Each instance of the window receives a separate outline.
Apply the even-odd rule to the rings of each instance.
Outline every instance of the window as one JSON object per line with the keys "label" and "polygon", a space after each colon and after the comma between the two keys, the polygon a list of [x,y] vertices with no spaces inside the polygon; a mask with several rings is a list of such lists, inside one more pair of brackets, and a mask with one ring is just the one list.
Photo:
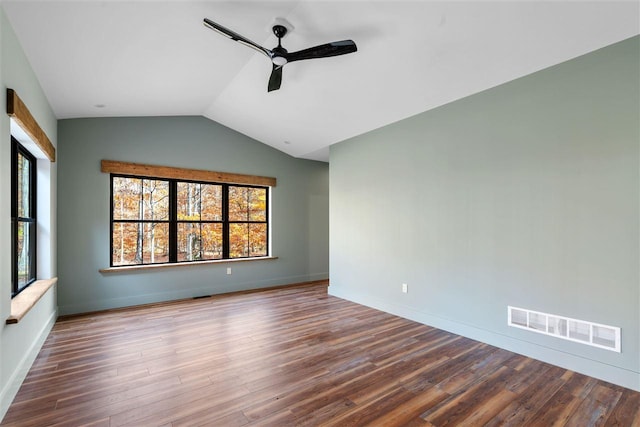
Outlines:
{"label": "window", "polygon": [[268,256],[268,187],[261,187],[220,183],[186,181],[171,179],[158,179],[150,177],[134,177],[111,174],[112,201],[111,216],[111,266],[120,266],[258,257]]}
{"label": "window", "polygon": [[224,241],[223,202],[222,198],[223,186],[218,184],[193,183],[189,182],[178,182],[177,187],[177,201],[178,205],[177,214],[178,225],[177,240],[178,262],[186,261],[220,259],[224,258]]}
{"label": "window", "polygon": [[267,210],[266,206],[267,200],[267,190],[263,188],[228,186],[229,245],[230,258],[263,256],[267,256]]}
{"label": "window", "polygon": [[12,223],[12,296],[16,295],[36,280],[36,235],[37,231],[36,212],[36,158],[20,144],[16,139],[12,137],[12,194],[11,214]]}
{"label": "window", "polygon": [[169,262],[169,181],[122,177],[112,177],[112,265],[147,264]]}

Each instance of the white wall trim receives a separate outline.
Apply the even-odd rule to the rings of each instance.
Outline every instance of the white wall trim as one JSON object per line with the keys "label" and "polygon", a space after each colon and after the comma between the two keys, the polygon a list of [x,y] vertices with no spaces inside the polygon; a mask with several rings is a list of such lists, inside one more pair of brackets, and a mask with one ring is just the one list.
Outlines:
{"label": "white wall trim", "polygon": [[341,287],[331,284],[328,291],[331,295],[376,309],[430,326],[450,332],[548,363],[586,375],[638,391],[640,391],[640,373],[610,365],[525,341],[479,328],[466,324],[435,316],[404,306],[386,301],[372,296],[355,293]]}
{"label": "white wall trim", "polygon": [[[57,310],[54,310],[47,321],[44,325],[39,334],[32,344],[28,352],[25,354],[16,370],[11,375],[4,388],[0,392],[0,422],[3,419],[24,380],[35,360],[38,354],[54,325],[58,316]],[[7,327],[16,327],[11,325]]]}

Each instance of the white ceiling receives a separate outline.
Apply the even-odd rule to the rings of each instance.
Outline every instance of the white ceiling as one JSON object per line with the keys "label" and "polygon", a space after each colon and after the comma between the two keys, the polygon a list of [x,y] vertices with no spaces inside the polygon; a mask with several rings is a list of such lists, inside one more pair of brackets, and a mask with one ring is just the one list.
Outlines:
{"label": "white ceiling", "polygon": [[[589,52],[640,33],[640,3],[636,1],[405,1],[200,1],[62,1],[5,0],[1,3],[57,117],[202,115],[296,157],[327,161],[330,145]],[[283,39],[284,48],[294,51],[336,40],[354,39],[359,51],[345,56],[296,62],[284,67],[282,89],[268,94],[266,88],[272,64],[264,55],[220,35],[201,25],[205,16],[270,49],[277,44],[270,27],[276,17],[286,18],[296,28]]]}

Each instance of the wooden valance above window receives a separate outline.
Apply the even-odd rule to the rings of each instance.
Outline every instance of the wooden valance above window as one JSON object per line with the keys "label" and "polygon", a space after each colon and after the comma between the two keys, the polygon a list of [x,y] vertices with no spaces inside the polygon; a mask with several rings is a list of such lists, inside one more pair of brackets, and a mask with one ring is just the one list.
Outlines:
{"label": "wooden valance above window", "polygon": [[218,172],[203,170],[141,164],[107,160],[101,160],[101,172],[123,175],[147,177],[193,181],[251,185],[276,187],[276,178],[222,172]]}
{"label": "wooden valance above window", "polygon": [[7,89],[7,113],[25,132],[47,157],[51,162],[55,162],[56,156],[56,152],[55,148],[45,133],[39,125],[26,106],[13,89]]}

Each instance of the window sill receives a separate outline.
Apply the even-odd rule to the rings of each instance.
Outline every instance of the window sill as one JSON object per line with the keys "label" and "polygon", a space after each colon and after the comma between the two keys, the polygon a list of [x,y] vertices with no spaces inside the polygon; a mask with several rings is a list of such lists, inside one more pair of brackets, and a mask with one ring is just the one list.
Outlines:
{"label": "window sill", "polygon": [[53,286],[57,283],[57,278],[42,280],[37,280],[11,300],[11,315],[6,319],[6,324],[17,324],[35,305],[44,294]]}
{"label": "window sill", "polygon": [[235,259],[209,260],[205,261],[199,261],[175,263],[140,265],[103,268],[98,271],[103,274],[119,273],[123,273],[135,271],[161,269],[199,266],[203,265],[220,264],[243,262],[249,262],[269,260],[275,260],[279,258],[271,255],[266,257],[243,258]]}

